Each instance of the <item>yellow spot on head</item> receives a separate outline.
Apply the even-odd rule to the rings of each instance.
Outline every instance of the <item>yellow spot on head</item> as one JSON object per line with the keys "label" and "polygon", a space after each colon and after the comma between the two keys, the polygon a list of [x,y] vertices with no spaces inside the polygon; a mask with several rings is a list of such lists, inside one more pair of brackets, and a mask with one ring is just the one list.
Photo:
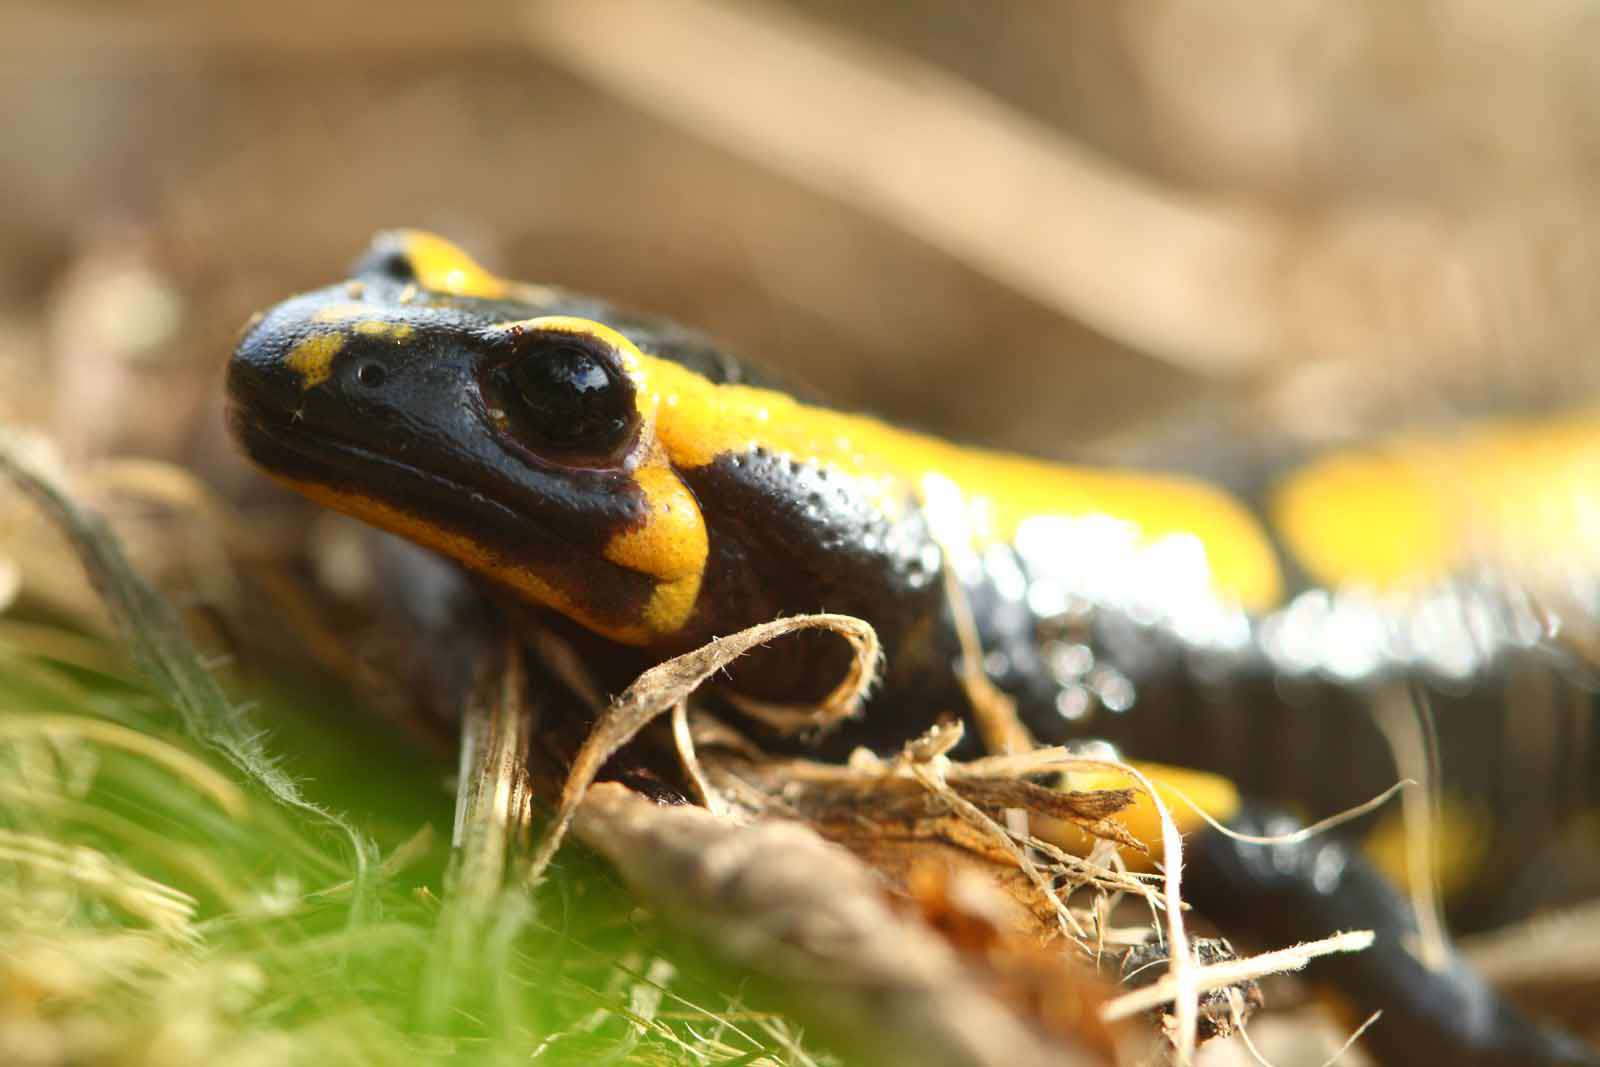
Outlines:
{"label": "yellow spot on head", "polygon": [[313,322],[323,324],[340,323],[370,315],[372,310],[370,306],[363,303],[353,301],[330,304],[320,309],[312,317]]}
{"label": "yellow spot on head", "polygon": [[485,269],[454,244],[433,234],[418,230],[403,230],[398,234],[403,249],[415,272],[419,284],[425,289],[457,296],[497,299],[507,296],[511,286]]}
{"label": "yellow spot on head", "polygon": [[387,339],[397,344],[403,344],[413,335],[414,329],[410,324],[369,319],[357,323],[354,328],[356,333],[363,336]]}
{"label": "yellow spot on head", "polygon": [[345,341],[344,335],[336,333],[319,333],[303,339],[292,348],[286,359],[286,365],[300,376],[302,389],[310,389],[330,378],[332,361],[343,348]]}
{"label": "yellow spot on head", "polygon": [[604,551],[606,560],[653,577],[658,583],[644,611],[644,624],[656,633],[673,633],[687,622],[697,601],[708,553],[708,536],[697,501],[659,452],[635,472],[634,478],[645,498],[645,513],[642,523],[611,538]]}
{"label": "yellow spot on head", "polygon": [[407,323],[371,318],[374,309],[371,305],[358,302],[345,302],[327,305],[312,315],[312,322],[320,324],[353,324],[354,333],[364,336],[388,339],[396,343],[405,343],[414,333],[414,327]]}

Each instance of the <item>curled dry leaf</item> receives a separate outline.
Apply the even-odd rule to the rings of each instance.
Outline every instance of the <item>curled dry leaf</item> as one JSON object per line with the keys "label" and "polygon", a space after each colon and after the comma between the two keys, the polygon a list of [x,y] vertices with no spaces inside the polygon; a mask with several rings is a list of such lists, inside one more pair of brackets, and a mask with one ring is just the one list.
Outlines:
{"label": "curled dry leaf", "polygon": [[868,624],[849,616],[821,614],[783,618],[747,629],[660,664],[639,676],[602,714],[575,757],[563,788],[555,820],[538,846],[530,865],[528,880],[536,882],[556,852],[585,793],[607,760],[649,723],[686,699],[716,672],[750,650],[785,635],[807,629],[831,630],[850,643],[854,652],[852,666],[835,688],[812,708],[768,708],[768,712],[796,727],[824,728],[855,713],[875,678],[881,649],[876,634]]}

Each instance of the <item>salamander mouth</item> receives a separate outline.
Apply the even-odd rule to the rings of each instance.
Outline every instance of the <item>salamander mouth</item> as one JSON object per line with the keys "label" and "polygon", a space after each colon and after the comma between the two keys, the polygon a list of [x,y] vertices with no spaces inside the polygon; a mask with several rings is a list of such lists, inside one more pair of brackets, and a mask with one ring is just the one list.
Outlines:
{"label": "salamander mouth", "polygon": [[337,435],[321,432],[290,414],[270,414],[235,403],[229,406],[228,421],[233,435],[253,463],[276,478],[294,483],[318,485],[338,495],[374,498],[429,523],[472,537],[503,526],[520,530],[524,542],[549,532],[537,516],[495,500],[487,488],[471,485],[432,470],[419,468]]}
{"label": "salamander mouth", "polygon": [[314,432],[304,421],[281,415],[267,415],[236,402],[227,414],[233,434],[251,460],[275,478],[315,500],[452,557],[527,597],[591,626],[621,629],[634,624],[639,605],[648,602],[657,584],[651,576],[604,558],[595,547],[550,523],[492,497],[489,490],[433,470],[421,469],[334,434]]}

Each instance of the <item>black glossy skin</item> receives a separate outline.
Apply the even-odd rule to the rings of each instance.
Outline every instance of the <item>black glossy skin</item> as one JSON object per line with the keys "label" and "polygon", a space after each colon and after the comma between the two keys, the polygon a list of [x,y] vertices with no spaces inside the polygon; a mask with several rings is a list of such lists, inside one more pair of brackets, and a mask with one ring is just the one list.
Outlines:
{"label": "black glossy skin", "polygon": [[[895,523],[824,471],[763,452],[724,457],[686,476],[715,535],[704,597],[720,618],[713,628],[725,632],[797,612],[830,611],[871,619],[885,647],[888,694],[919,676],[948,674],[944,664],[929,659],[930,644],[939,638],[943,600],[938,572],[925,566],[919,553],[930,542],[920,512]],[[800,633],[735,663],[731,680],[748,695],[777,700],[821,698],[849,666],[850,649],[835,636]],[[926,726],[915,718],[868,715],[828,742],[834,752],[861,741],[893,749]]]}
{"label": "black glossy skin", "polygon": [[[1373,930],[1374,945],[1364,952],[1327,957],[1312,966],[1310,976],[1333,987],[1361,1015],[1385,1013],[1363,1038],[1364,1049],[1385,1064],[1469,1064],[1475,1067],[1517,1067],[1521,1065],[1594,1065],[1600,1058],[1594,1048],[1560,1031],[1533,1026],[1460,957],[1452,957],[1443,971],[1431,971],[1404,947],[1417,939],[1417,925],[1407,902],[1341,841],[1324,838],[1290,846],[1245,845],[1212,833],[1199,836],[1186,856],[1185,895],[1225,929],[1243,929],[1273,945],[1301,942],[1355,929]],[[1261,807],[1249,807],[1236,817],[1232,826],[1245,834],[1270,835],[1291,831],[1299,825],[1293,817]]]}
{"label": "black glossy skin", "polygon": [[[556,290],[530,291],[515,301],[407,293],[412,281],[404,256],[382,244],[357,271],[358,289],[338,285],[284,302],[248,331],[229,370],[233,430],[252,459],[279,477],[362,492],[493,553],[581,572],[587,610],[604,619],[626,620],[649,594],[649,581],[598,556],[608,538],[638,521],[646,502],[625,472],[542,465],[496,436],[475,386],[484,360],[496,358],[496,325],[555,313],[604,321],[650,354],[679,363],[716,382],[769,382],[695,333]],[[1420,669],[1354,683],[1288,675],[1254,646],[1223,661],[1208,660],[1175,632],[1102,607],[1070,620],[1038,617],[984,572],[964,588],[986,653],[1001,655],[992,678],[1015,696],[1027,724],[1043,742],[1106,737],[1132,756],[1219,771],[1258,794],[1301,804],[1318,816],[1371,797],[1397,777],[1368,707],[1380,687],[1428,685]],[[953,668],[957,647],[937,568],[940,555],[917,508],[892,522],[854,486],[811,465],[756,451],[683,472],[712,536],[703,587],[692,618],[677,634],[643,648],[623,647],[561,619],[607,682],[620,688],[642,665],[779,614],[835,610],[868,619],[884,640],[887,672],[863,719],[805,745],[821,755],[841,756],[861,742],[887,752],[925,729],[934,715],[967,711]],[[1499,738],[1522,712],[1511,680],[1534,674],[1595,716],[1594,694],[1558,659],[1535,647],[1516,660],[1496,660],[1467,682],[1435,692],[1448,781],[1464,783],[1500,817],[1498,832],[1533,849],[1568,815],[1595,802],[1600,744],[1564,746],[1536,788],[1508,773]],[[1375,997],[1391,1008],[1378,1046],[1397,1064],[1434,1047],[1451,1063],[1600,1063],[1580,1047],[1537,1030],[1503,1006],[1462,966],[1439,976],[1419,971],[1392,947],[1327,972],[1362,1004]],[[1370,926],[1395,935],[1408,931],[1409,909],[1353,855],[1337,885],[1316,878],[1303,850],[1244,849],[1207,833],[1191,854],[1197,905],[1275,943],[1318,936],[1318,927]],[[724,684],[749,696],[796,701],[828,689],[845,661],[843,643],[821,636],[786,641],[740,662]],[[355,299],[415,333],[403,348],[382,337],[354,338],[332,363],[331,388],[305,389],[281,364],[320,310]],[[1070,721],[1057,710],[1062,683],[1048,668],[1046,650],[1064,633],[1137,690],[1134,706]],[[382,387],[363,385],[359,368],[370,359],[384,363]],[[1480,915],[1495,915],[1502,884],[1477,901]],[[1464,1003],[1482,1009],[1470,1027],[1450,1021]]]}

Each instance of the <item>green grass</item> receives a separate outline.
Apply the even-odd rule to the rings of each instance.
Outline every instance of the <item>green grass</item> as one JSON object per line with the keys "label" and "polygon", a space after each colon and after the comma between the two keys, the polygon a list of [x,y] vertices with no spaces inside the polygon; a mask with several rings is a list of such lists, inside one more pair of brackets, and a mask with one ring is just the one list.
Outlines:
{"label": "green grass", "polygon": [[534,893],[508,887],[481,918],[456,908],[446,889],[454,769],[400,746],[339,692],[252,685],[248,734],[271,769],[304,803],[292,805],[214,746],[198,739],[168,702],[126,679],[0,641],[0,1063],[400,1064],[530,1062],[563,1064],[809,1062],[782,1018],[739,1008],[737,979],[717,972],[639,911],[599,864],[577,850],[564,851],[551,878]]}

